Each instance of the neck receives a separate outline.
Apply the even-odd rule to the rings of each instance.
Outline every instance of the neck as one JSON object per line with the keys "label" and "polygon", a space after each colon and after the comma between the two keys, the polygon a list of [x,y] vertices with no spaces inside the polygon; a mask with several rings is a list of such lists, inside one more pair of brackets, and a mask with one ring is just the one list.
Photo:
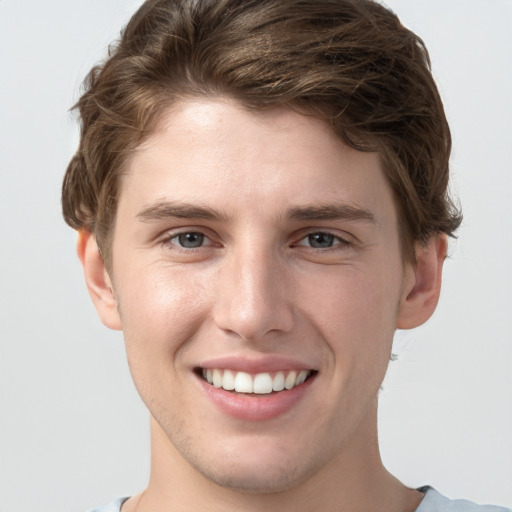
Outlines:
{"label": "neck", "polygon": [[220,486],[203,475],[189,464],[174,447],[155,420],[151,419],[152,458],[150,479],[148,487],[143,494],[128,501],[123,508],[123,512],[195,512],[202,509],[211,512],[238,512],[242,510],[249,512],[321,512],[342,510],[347,511],[411,512],[416,509],[423,495],[404,486],[387,471],[382,464],[378,448],[377,429],[377,409],[376,401],[369,409],[342,451],[324,466],[304,481],[298,482],[288,489],[270,493],[247,493]]}

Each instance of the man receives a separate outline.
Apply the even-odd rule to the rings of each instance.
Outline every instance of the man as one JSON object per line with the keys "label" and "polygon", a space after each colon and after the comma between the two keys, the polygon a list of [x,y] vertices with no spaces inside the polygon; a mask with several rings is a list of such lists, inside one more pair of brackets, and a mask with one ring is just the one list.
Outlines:
{"label": "man", "polygon": [[102,510],[144,511],[229,510],[359,511],[500,510],[447,500],[432,489],[408,489],[386,471],[380,459],[377,438],[377,396],[390,356],[394,330],[418,327],[431,316],[437,304],[447,243],[462,219],[447,194],[450,135],[439,95],[429,71],[428,55],[420,40],[379,4],[365,0],[323,1],[149,0],[135,14],[109,59],[91,72],[78,105],[83,123],[79,150],[69,165],[63,188],[64,217],[79,233],[78,252],[92,299],[104,324],[113,329],[123,329],[130,368],[138,390],[151,415],[152,467],[148,488],[140,495],[114,503]]}

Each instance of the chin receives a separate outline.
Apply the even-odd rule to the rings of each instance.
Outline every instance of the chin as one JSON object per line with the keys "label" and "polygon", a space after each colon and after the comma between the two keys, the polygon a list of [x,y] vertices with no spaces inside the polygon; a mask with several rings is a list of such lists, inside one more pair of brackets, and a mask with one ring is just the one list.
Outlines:
{"label": "chin", "polygon": [[248,494],[271,494],[283,492],[295,488],[312,476],[323,462],[311,453],[307,454],[303,448],[297,449],[301,444],[289,444],[271,440],[264,436],[253,439],[238,440],[231,438],[231,443],[218,443],[215,450],[209,450],[208,456],[204,451],[186,454],[190,465],[210,481],[221,487]]}
{"label": "chin", "polygon": [[250,494],[270,494],[284,492],[298,485],[306,477],[303,475],[298,475],[296,469],[287,464],[286,467],[270,464],[266,465],[245,460],[242,464],[230,464],[225,467],[199,467],[195,464],[195,469],[202,473],[202,475],[219,486],[239,492]]}
{"label": "chin", "polygon": [[211,431],[207,433],[195,430],[194,435],[186,425],[173,422],[166,429],[162,429],[159,436],[153,436],[155,441],[157,437],[166,443],[161,444],[170,450],[170,458],[180,459],[190,468],[211,482],[223,488],[247,494],[275,494],[295,488],[309,479],[323,466],[327,463],[333,454],[330,447],[307,449],[312,444],[299,437],[291,438],[289,433],[277,432],[270,433],[252,432],[236,433],[232,431],[217,432],[213,435]]}

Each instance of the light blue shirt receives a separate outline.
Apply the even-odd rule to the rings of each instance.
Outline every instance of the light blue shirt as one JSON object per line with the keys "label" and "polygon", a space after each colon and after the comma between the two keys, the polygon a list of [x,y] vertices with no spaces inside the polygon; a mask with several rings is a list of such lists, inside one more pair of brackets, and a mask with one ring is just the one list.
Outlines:
{"label": "light blue shirt", "polygon": [[479,505],[467,500],[460,499],[452,500],[442,495],[433,488],[427,486],[419,489],[421,492],[425,492],[425,496],[416,511],[417,512],[512,512],[510,509],[492,505]]}
{"label": "light blue shirt", "polygon": [[[425,492],[425,496],[415,512],[512,512],[512,510],[494,505],[479,505],[469,501],[460,499],[454,500],[449,499],[442,495],[434,489],[429,487],[422,487],[419,491]],[[120,498],[104,507],[96,509],[91,512],[120,512],[122,504],[129,498]]]}

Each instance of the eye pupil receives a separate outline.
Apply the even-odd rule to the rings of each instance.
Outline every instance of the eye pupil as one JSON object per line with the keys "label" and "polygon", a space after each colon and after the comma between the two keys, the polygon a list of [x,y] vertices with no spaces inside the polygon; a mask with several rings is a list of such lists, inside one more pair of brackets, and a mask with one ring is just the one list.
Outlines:
{"label": "eye pupil", "polygon": [[334,242],[334,235],[326,233],[315,233],[308,235],[308,241],[311,247],[318,248],[323,248],[332,247]]}
{"label": "eye pupil", "polygon": [[187,248],[196,248],[202,246],[204,239],[204,235],[200,233],[192,232],[187,233],[183,233],[178,235],[178,241],[181,246]]}

